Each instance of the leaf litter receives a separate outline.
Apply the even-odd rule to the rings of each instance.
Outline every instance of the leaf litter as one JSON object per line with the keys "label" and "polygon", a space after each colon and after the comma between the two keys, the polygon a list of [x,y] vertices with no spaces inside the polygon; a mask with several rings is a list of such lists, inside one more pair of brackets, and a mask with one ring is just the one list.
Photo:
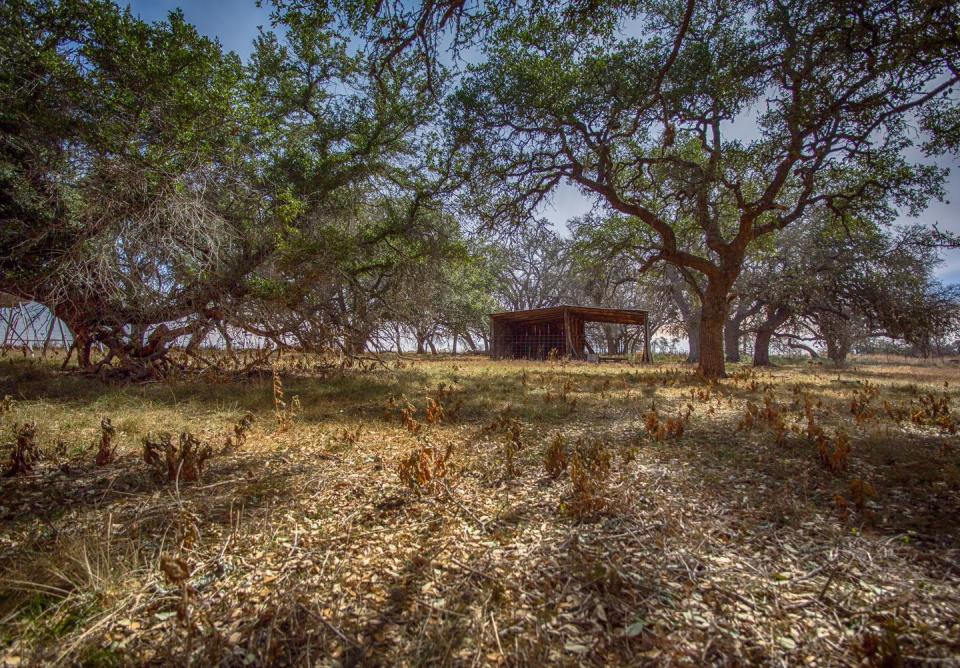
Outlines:
{"label": "leaf litter", "polygon": [[[825,665],[899,662],[948,664],[960,657],[960,479],[955,435],[945,428],[849,414],[850,381],[870,380],[882,395],[898,401],[897,366],[864,365],[838,374],[798,365],[759,374],[747,369],[716,385],[704,385],[683,367],[509,363],[433,360],[333,379],[293,378],[301,412],[273,421],[270,383],[227,386],[238,398],[237,410],[194,411],[196,403],[167,405],[158,387],[113,410],[114,418],[136,416],[141,429],[116,434],[114,460],[97,467],[89,447],[3,480],[0,543],[3,663],[75,662],[376,665],[621,664],[695,665],[741,663]],[[182,426],[204,444],[228,443],[209,459],[201,480],[167,482],[152,475],[138,454],[153,423]],[[815,416],[826,435],[841,427],[851,433],[850,461],[844,471],[826,469],[806,435],[803,394],[819,397]],[[556,445],[604,457],[588,487],[594,503],[577,507],[569,470],[547,472],[545,454]],[[102,416],[91,415],[97,387],[80,403],[44,398],[47,421],[79,419],[94,444]],[[444,453],[442,472],[414,489],[398,469],[414,452]],[[644,427],[654,401],[660,416],[689,415],[680,434],[663,440]],[[745,430],[737,426],[766,393],[786,416]],[[33,417],[31,401],[20,401],[1,426],[7,431]],[[931,388],[954,380],[955,370],[923,371]],[[856,480],[870,481],[873,497],[854,500]],[[408,411],[404,419],[390,419],[391,400]],[[368,391],[337,395],[348,383]],[[243,421],[243,440],[230,434]]]}

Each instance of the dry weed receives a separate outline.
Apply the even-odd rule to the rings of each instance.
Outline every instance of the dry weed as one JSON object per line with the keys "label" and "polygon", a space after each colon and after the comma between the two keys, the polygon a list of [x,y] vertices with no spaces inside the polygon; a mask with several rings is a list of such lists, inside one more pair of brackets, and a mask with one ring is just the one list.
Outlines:
{"label": "dry weed", "polygon": [[438,401],[428,396],[427,401],[427,405],[425,413],[425,420],[427,424],[432,425],[442,422],[444,418],[444,406]]}
{"label": "dry weed", "polygon": [[400,460],[397,469],[401,483],[409,489],[419,494],[430,493],[436,493],[440,488],[449,470],[449,463],[453,450],[453,445],[449,444],[442,450],[425,442],[420,444],[411,452]]}
{"label": "dry weed", "polygon": [[569,462],[569,458],[566,444],[566,440],[561,432],[557,432],[551,439],[545,451],[544,458],[544,465],[547,475],[554,479],[558,478],[566,469]]}
{"label": "dry weed", "polygon": [[821,430],[815,438],[820,463],[823,467],[836,474],[844,472],[848,467],[851,448],[850,438],[844,430],[839,429],[832,439]]}
{"label": "dry weed", "polygon": [[277,424],[277,431],[282,432],[287,431],[292,425],[295,419],[300,412],[301,406],[299,396],[294,395],[288,404],[285,398],[284,390],[281,377],[278,368],[274,365],[273,372],[273,385],[274,413]]}
{"label": "dry weed", "polygon": [[879,389],[876,385],[869,382],[865,382],[861,389],[854,391],[850,404],[850,411],[859,426],[871,421],[876,415],[876,411],[872,408],[872,403],[876,400],[879,395]]}
{"label": "dry weed", "polygon": [[513,415],[512,408],[508,405],[484,431],[498,436],[501,442],[500,454],[502,458],[505,476],[512,479],[517,473],[517,457],[523,447],[523,426],[520,420]]}
{"label": "dry weed", "polygon": [[143,459],[158,480],[166,479],[169,483],[180,480],[191,482],[201,480],[206,461],[212,456],[212,447],[202,444],[191,432],[181,432],[178,445],[173,445],[171,433],[161,432],[155,437],[149,434],[144,438]]}
{"label": "dry weed", "polygon": [[569,470],[571,485],[571,492],[568,498],[562,503],[561,508],[565,513],[579,520],[591,518],[607,508],[609,502],[607,485],[612,461],[611,451],[603,441],[598,439],[592,439],[578,443],[570,459]]}
{"label": "dry weed", "polygon": [[43,453],[37,443],[36,438],[37,427],[35,422],[29,422],[14,426],[15,442],[12,447],[10,463],[4,475],[9,476],[22,475],[31,472],[36,464],[43,458]]}
{"label": "dry weed", "polygon": [[691,404],[687,404],[685,412],[681,412],[675,417],[671,417],[664,420],[661,418],[655,405],[651,405],[651,409],[644,416],[644,426],[646,430],[656,441],[661,442],[682,437],[692,414],[693,408]]}
{"label": "dry weed", "polygon": [[[960,515],[957,453],[936,448],[957,439],[931,422],[945,414],[939,391],[904,394],[902,377],[909,373],[923,389],[956,376],[958,368],[847,369],[841,377],[789,364],[740,380],[695,386],[686,365],[641,372],[619,365],[569,364],[565,369],[476,359],[460,363],[455,394],[437,384],[452,377],[450,360],[415,359],[403,370],[339,373],[307,380],[324,400],[324,421],[299,421],[284,433],[250,431],[246,450],[226,455],[214,481],[162,490],[141,480],[146,467],[119,456],[110,470],[95,467],[90,453],[67,476],[46,464],[27,476],[5,479],[0,508],[0,618],[4,619],[0,664],[58,665],[368,665],[609,665],[876,664],[898,656],[906,663],[952,665],[959,603],[956,516]],[[263,387],[237,382],[221,388],[150,385],[103,399],[103,388],[87,379],[61,376],[65,390],[27,384],[36,369],[23,367],[7,384],[25,397],[16,413],[41,416],[52,437],[71,438],[70,449],[96,441],[104,409],[117,421],[118,439],[172,424],[199,435],[215,424],[217,445],[234,433],[235,406],[262,406]],[[861,434],[850,409],[851,391],[868,377],[881,391],[867,408],[882,416],[882,399],[923,414],[921,427],[910,416]],[[696,429],[686,425],[680,447],[657,447],[637,417],[652,405],[658,408],[654,432],[701,401]],[[819,436],[830,460],[843,428],[857,444],[845,473],[827,474],[817,462]],[[788,448],[734,429],[749,397],[754,430],[788,427]],[[576,420],[563,420],[561,406],[520,399],[552,387],[554,396],[578,396]],[[168,449],[152,434],[158,478],[169,480]],[[402,391],[419,399],[419,413],[404,399],[380,419],[388,394]],[[459,396],[479,423],[453,424],[452,407]],[[517,476],[493,491],[487,470],[501,479],[508,455]],[[847,526],[817,504],[832,498],[842,514],[856,516]],[[427,421],[428,396],[443,407],[443,420]],[[504,391],[518,393],[512,411],[499,413]],[[254,412],[257,420],[273,421],[273,404]],[[325,448],[341,441],[347,446],[331,458]],[[293,355],[282,363],[301,369],[305,362]],[[405,409],[418,434],[401,426]],[[489,423],[489,439],[476,436]]]}
{"label": "dry weed", "polygon": [[102,417],[100,426],[101,428],[101,433],[95,460],[96,466],[103,466],[113,462],[115,455],[117,445],[114,441],[116,434],[116,430],[109,417]]}
{"label": "dry weed", "polygon": [[227,436],[224,449],[228,451],[241,447],[246,443],[248,433],[253,427],[255,420],[253,413],[247,412],[233,427],[234,434]]}

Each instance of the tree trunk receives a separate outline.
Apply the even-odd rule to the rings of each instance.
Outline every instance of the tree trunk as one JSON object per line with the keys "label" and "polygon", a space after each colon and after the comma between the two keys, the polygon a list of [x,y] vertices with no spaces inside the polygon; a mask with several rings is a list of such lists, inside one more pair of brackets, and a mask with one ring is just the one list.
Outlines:
{"label": "tree trunk", "polygon": [[93,366],[91,357],[92,347],[94,342],[93,329],[90,325],[92,318],[85,317],[89,312],[81,311],[79,306],[72,304],[66,305],[56,304],[49,307],[54,316],[58,317],[69,329],[73,339],[73,347],[77,353],[77,363],[79,368],[89,369]]}
{"label": "tree trunk", "polygon": [[848,338],[843,336],[837,337],[826,337],[827,357],[838,367],[844,367],[846,363],[846,359],[850,348],[850,343]]}
{"label": "tree trunk", "polygon": [[773,308],[768,306],[765,320],[761,324],[757,330],[754,347],[753,366],[770,366],[769,349],[770,343],[778,328],[782,326],[789,318],[791,314],[789,308],[782,305]]}
{"label": "tree trunk", "polygon": [[757,330],[755,340],[753,358],[753,364],[755,367],[766,366],[771,366],[769,355],[769,347],[775,330],[768,327],[762,327]]}
{"label": "tree trunk", "polygon": [[605,352],[609,355],[619,354],[617,340],[612,327],[609,325],[604,325],[603,327],[607,350]]}
{"label": "tree trunk", "polygon": [[77,364],[79,368],[87,370],[93,368],[92,357],[92,349],[94,342],[94,338],[91,331],[80,322],[76,321],[72,322],[68,320],[65,321],[73,336],[73,341],[77,354]]}
{"label": "tree trunk", "polygon": [[452,354],[455,355],[457,354],[457,347],[458,337],[457,335],[453,335],[452,342]]}
{"label": "tree trunk", "polygon": [[91,352],[94,341],[84,333],[76,333],[75,335],[77,344],[78,366],[84,369],[88,369],[92,367]]}
{"label": "tree trunk", "polygon": [[741,335],[740,331],[741,321],[736,318],[731,318],[727,320],[724,329],[724,338],[725,358],[727,362],[740,362],[740,339]]}
{"label": "tree trunk", "polygon": [[845,366],[847,357],[853,342],[850,321],[839,315],[828,315],[820,318],[819,325],[820,333],[826,344],[828,358],[838,367]]}
{"label": "tree trunk", "polygon": [[[701,319],[695,319],[687,322],[686,329],[687,327],[689,351],[687,358],[687,363],[697,363],[700,361],[701,323]],[[701,317],[702,319],[702,310]]]}
{"label": "tree trunk", "polygon": [[735,275],[728,281],[709,281],[702,297],[701,314],[699,329],[699,356],[698,373],[709,379],[721,378],[725,377],[724,344],[723,332],[728,310],[728,293],[729,289],[736,277]]}
{"label": "tree trunk", "polygon": [[369,336],[364,332],[353,332],[348,335],[347,346],[347,354],[356,356],[366,352]]}

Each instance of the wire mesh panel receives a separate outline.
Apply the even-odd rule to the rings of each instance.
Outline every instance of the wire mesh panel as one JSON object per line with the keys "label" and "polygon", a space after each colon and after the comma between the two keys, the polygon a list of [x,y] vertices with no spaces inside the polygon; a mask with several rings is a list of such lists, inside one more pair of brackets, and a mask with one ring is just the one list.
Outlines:
{"label": "wire mesh panel", "polygon": [[552,353],[559,356],[566,355],[565,333],[562,321],[512,325],[508,341],[508,355],[515,358],[532,359],[545,359]]}

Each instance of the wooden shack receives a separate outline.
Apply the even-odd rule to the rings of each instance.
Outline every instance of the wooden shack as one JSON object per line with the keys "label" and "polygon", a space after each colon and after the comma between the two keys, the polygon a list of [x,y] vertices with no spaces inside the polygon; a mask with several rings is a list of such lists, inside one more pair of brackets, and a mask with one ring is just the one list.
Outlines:
{"label": "wooden shack", "polygon": [[643,326],[643,346],[642,361],[651,362],[649,326],[646,311],[561,305],[561,306],[521,311],[504,312],[491,314],[491,357],[496,358],[545,359],[550,355],[575,359],[586,359],[587,340],[585,334],[585,323],[590,322]]}

